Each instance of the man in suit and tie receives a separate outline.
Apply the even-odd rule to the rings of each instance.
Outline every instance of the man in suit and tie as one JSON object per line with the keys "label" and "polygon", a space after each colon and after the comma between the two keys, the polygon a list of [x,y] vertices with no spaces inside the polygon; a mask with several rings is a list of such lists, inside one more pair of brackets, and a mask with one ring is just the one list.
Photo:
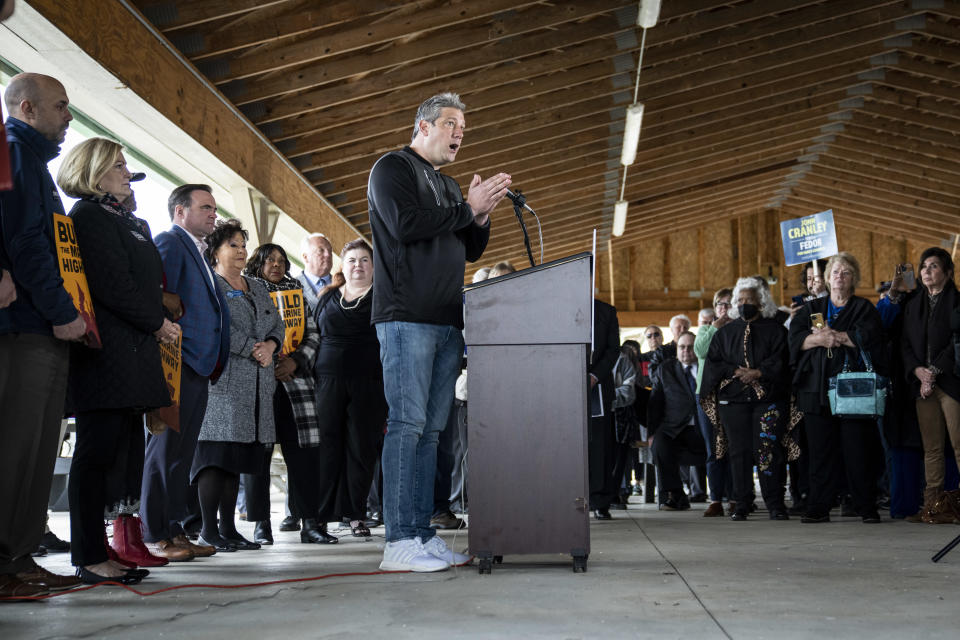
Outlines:
{"label": "man in suit and tie", "polygon": [[208,382],[215,381],[229,354],[229,315],[226,300],[218,291],[213,274],[204,255],[206,245],[204,238],[213,230],[216,219],[216,204],[209,185],[188,184],[175,188],[168,200],[168,211],[174,226],[154,238],[163,261],[166,291],[179,295],[185,311],[179,322],[182,328],[182,358],[179,432],[168,429],[149,438],[146,449],[141,500],[141,513],[144,525],[144,538],[153,554],[176,562],[214,554],[213,547],[191,544],[181,524],[187,514],[189,483],[188,476],[207,403]]}
{"label": "man in suit and tie", "polygon": [[706,459],[705,444],[697,421],[701,419],[697,408],[695,392],[696,388],[697,360],[693,347],[696,335],[686,330],[676,339],[677,357],[665,360],[652,376],[652,386],[647,411],[647,423],[651,447],[659,477],[662,509],[671,510],[684,510],[690,508],[689,498],[684,494],[680,470],[681,465],[703,464]]}
{"label": "man in suit and tie", "polygon": [[597,410],[592,410],[588,430],[588,472],[591,509],[598,520],[612,519],[609,509],[618,492],[620,479],[614,477],[616,446],[615,430],[612,414],[612,405],[614,397],[614,383],[613,370],[620,353],[619,326],[615,307],[595,299],[594,311],[593,351],[588,371],[589,392],[592,399],[598,392],[603,406],[603,415]]}
{"label": "man in suit and tie", "polygon": [[303,284],[304,297],[307,302],[310,315],[315,312],[319,293],[323,288],[331,283],[331,273],[333,251],[330,241],[321,233],[312,233],[304,238],[301,242],[301,253],[305,266],[303,272],[296,278]]}

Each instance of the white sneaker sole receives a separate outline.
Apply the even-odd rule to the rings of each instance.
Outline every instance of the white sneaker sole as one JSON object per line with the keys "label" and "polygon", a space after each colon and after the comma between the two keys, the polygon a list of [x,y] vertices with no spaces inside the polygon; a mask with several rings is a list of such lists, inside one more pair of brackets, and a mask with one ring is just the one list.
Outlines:
{"label": "white sneaker sole", "polygon": [[386,561],[382,561],[379,567],[381,571],[399,571],[422,572],[437,572],[447,570],[451,567],[446,562],[433,566]]}

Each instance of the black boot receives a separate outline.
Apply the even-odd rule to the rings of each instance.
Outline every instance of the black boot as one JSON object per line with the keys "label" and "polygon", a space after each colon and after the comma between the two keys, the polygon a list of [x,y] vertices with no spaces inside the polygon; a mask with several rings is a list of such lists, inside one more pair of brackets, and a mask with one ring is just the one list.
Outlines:
{"label": "black boot", "polygon": [[254,533],[254,541],[263,545],[272,545],[274,542],[271,523],[269,519],[256,522]]}
{"label": "black boot", "polygon": [[301,543],[334,544],[338,542],[338,538],[327,533],[326,528],[326,523],[322,524],[316,519],[304,519],[303,520],[303,527],[300,533]]}

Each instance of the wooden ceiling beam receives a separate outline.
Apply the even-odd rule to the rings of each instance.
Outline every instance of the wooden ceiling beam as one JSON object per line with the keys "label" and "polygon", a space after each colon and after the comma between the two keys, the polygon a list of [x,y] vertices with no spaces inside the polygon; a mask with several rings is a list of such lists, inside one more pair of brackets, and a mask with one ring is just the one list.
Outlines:
{"label": "wooden ceiling beam", "polygon": [[190,42],[190,50],[185,51],[194,62],[240,49],[262,45],[309,34],[323,41],[328,34],[323,30],[331,31],[338,26],[361,18],[368,24],[388,19],[399,12],[418,8],[418,3],[413,0],[328,0],[324,2],[311,2],[292,5],[267,6],[211,28],[207,26],[187,29],[171,35],[173,43]]}
{"label": "wooden ceiling beam", "polygon": [[[894,217],[858,206],[854,204],[842,203],[826,199],[815,193],[796,195],[781,205],[781,211],[789,212],[798,217],[829,209],[833,210],[837,220],[843,224],[869,231],[904,237],[914,238],[923,242],[934,242],[938,244],[948,237],[951,233],[942,233],[932,229],[929,225],[918,225],[899,221]],[[823,202],[831,202],[828,206],[823,206]]]}
{"label": "wooden ceiling beam", "polygon": [[258,51],[256,56],[235,57],[227,59],[218,59],[216,67],[209,77],[215,84],[265,73],[271,73],[309,62],[386,43],[409,34],[440,29],[449,29],[454,26],[512,9],[530,5],[536,2],[512,0],[485,0],[480,2],[445,4],[432,7],[429,11],[422,11],[393,20],[386,20],[371,24],[359,24],[331,33],[322,40],[321,46],[312,38],[298,39],[294,42],[280,44]]}
{"label": "wooden ceiling beam", "polygon": [[[854,112],[850,124],[872,130],[872,137],[878,135],[884,135],[889,132],[902,136],[954,148],[960,148],[960,135],[948,131],[948,124],[936,128],[905,120],[904,116],[909,111],[896,107],[870,102]],[[932,118],[928,116],[923,119],[924,123],[930,122]]]}
{"label": "wooden ceiling beam", "polygon": [[[745,134],[744,138],[728,140],[715,144],[688,145],[683,143],[662,147],[660,157],[651,157],[650,162],[658,168],[681,167],[694,163],[704,167],[714,159],[727,160],[733,157],[749,157],[754,154],[790,149],[798,153],[818,134],[822,121],[816,117],[803,128],[794,123],[780,129],[769,129],[760,133]],[[607,150],[601,150],[594,165],[586,166],[583,160],[566,160],[562,163],[571,166],[561,169],[555,165],[531,167],[511,174],[515,184],[523,184],[527,192],[535,197],[541,192],[548,192],[564,185],[562,171],[574,172],[579,178],[593,178],[602,181],[611,168],[607,163],[611,159]],[[328,196],[332,194],[345,195],[348,203],[365,198],[366,178],[361,175],[342,181],[336,182],[320,190]],[[460,183],[467,183],[472,173],[452,175]],[[612,168],[619,172],[619,165],[615,164]],[[483,175],[483,171],[474,166]]]}
{"label": "wooden ceiling beam", "polygon": [[889,104],[901,105],[934,115],[960,120],[958,113],[957,105],[951,101],[918,94],[902,88],[895,88],[875,85],[874,90],[870,95],[868,99]]}
{"label": "wooden ceiling beam", "polygon": [[322,228],[335,244],[356,236],[356,232],[330,203],[323,198],[276,150],[240,117],[213,91],[192,73],[191,69],[167,49],[164,43],[121,3],[106,2],[98,4],[98,21],[111,26],[109,39],[101,31],[90,28],[88,1],[82,0],[34,0],[30,5],[127,87],[136,93],[163,117],[180,128],[298,223],[310,230]]}
{"label": "wooden ceiling beam", "polygon": [[[630,3],[625,0],[601,0],[597,2],[556,5],[534,5],[522,11],[512,11],[499,16],[491,16],[492,21],[479,21],[455,30],[442,30],[427,33],[409,42],[398,40],[390,43],[388,48],[356,52],[352,55],[312,62],[282,75],[252,79],[248,82],[225,84],[222,90],[238,105],[314,89],[320,86],[348,80],[352,77],[382,72],[389,69],[488,45],[494,42],[525,35],[539,30],[552,28],[588,17],[633,6],[635,15],[636,2]],[[463,60],[464,56],[458,53],[457,60]],[[299,94],[298,98],[302,100],[306,94]]]}
{"label": "wooden ceiling beam", "polygon": [[[464,140],[473,150],[478,147],[487,148],[491,145],[510,147],[518,139],[534,138],[545,139],[559,135],[565,135],[565,131],[561,132],[561,125],[568,125],[572,122],[591,121],[600,126],[608,126],[612,119],[611,112],[619,106],[623,110],[623,96],[611,95],[602,95],[576,104],[527,114],[526,117],[516,118],[501,122],[495,126],[482,127],[475,133],[472,126],[468,125]],[[355,159],[381,155],[402,145],[412,129],[412,118],[410,130],[405,130],[399,135],[385,139],[371,139],[319,154],[312,154],[313,163],[317,163],[335,153],[340,162],[348,162]],[[290,158],[301,156],[301,140],[292,145],[280,145]]]}
{"label": "wooden ceiling beam", "polygon": [[843,148],[859,150],[874,155],[884,156],[893,161],[911,164],[922,167],[928,167],[960,175],[960,149],[953,150],[942,147],[935,147],[907,138],[896,136],[886,136],[873,140],[866,140],[860,139],[851,134],[849,127],[836,134],[835,144]]}
{"label": "wooden ceiling beam", "polygon": [[[561,47],[566,47],[602,35],[608,35],[624,28],[620,19],[609,18],[610,26],[605,26],[597,19],[581,24],[572,24],[558,28],[552,33],[536,38],[537,50],[531,49],[528,42],[513,41],[516,46],[482,54],[478,51],[446,61],[429,60],[403,69],[398,72],[377,73],[366,76],[357,82],[346,85],[321,89],[296,96],[284,97],[268,102],[258,123],[301,113],[380,92],[386,92],[420,83],[426,77],[434,80],[445,75],[461,74],[472,69],[482,69],[492,64],[501,64],[510,60]],[[762,51],[764,56],[792,46],[810,47],[812,40],[845,36],[850,32],[889,18],[899,17],[903,12],[901,6],[893,5],[882,9],[840,18],[819,24],[806,31],[772,35],[749,50]],[[708,68],[730,63],[745,64],[745,47],[739,42],[704,56],[700,56],[673,63],[671,67],[674,74],[705,72]],[[651,53],[654,74],[664,70],[663,61],[657,59],[656,53]],[[478,33],[481,42],[489,41],[488,31]],[[882,26],[881,30],[884,34],[889,30]]]}
{"label": "wooden ceiling beam", "polygon": [[267,6],[274,7],[293,4],[290,0],[209,0],[189,2],[172,0],[133,0],[138,10],[156,26],[165,33],[225,18],[238,16]]}
{"label": "wooden ceiling beam", "polygon": [[945,196],[935,197],[928,192],[920,190],[910,190],[904,187],[897,188],[885,185],[879,181],[873,181],[833,173],[815,166],[805,175],[802,182],[806,184],[836,190],[855,198],[862,198],[863,202],[877,206],[890,206],[902,210],[912,211],[919,215],[928,214],[940,220],[954,219],[960,222],[960,198],[950,198]]}
{"label": "wooden ceiling beam", "polygon": [[957,227],[957,219],[945,220],[927,215],[918,215],[906,210],[881,205],[877,206],[859,200],[842,192],[817,185],[807,185],[802,182],[793,188],[794,193],[786,200],[800,199],[812,203],[829,203],[829,205],[819,210],[845,208],[858,214],[895,228],[911,229],[915,232],[938,233],[948,234],[954,232]]}
{"label": "wooden ceiling beam", "polygon": [[554,71],[560,61],[559,48],[565,59],[562,64],[567,68],[611,57],[619,52],[614,34],[632,31],[632,26],[624,27],[616,17],[598,16],[590,21],[562,26],[533,38],[511,38],[476,48],[467,55],[448,56],[437,59],[429,59],[381,72],[372,73],[348,82],[326,86],[300,94],[267,100],[252,119],[258,125],[357,100],[368,100],[378,95],[440,82],[476,90],[492,87]]}
{"label": "wooden ceiling beam", "polygon": [[938,60],[954,64],[960,64],[960,45],[952,42],[942,42],[938,40],[924,40],[920,39],[911,46],[911,52],[934,60]]}
{"label": "wooden ceiling beam", "polygon": [[[890,166],[889,162],[885,161],[883,166],[871,164],[872,157],[860,158],[841,152],[838,157],[827,153],[821,153],[817,163],[817,167],[835,173],[869,179],[876,179],[892,187],[899,186],[916,187],[930,192],[949,196],[958,193],[955,185],[950,182],[932,177],[927,177],[924,170],[918,169],[911,173],[903,172],[903,165]],[[954,179],[952,175],[945,174],[950,180]]]}
{"label": "wooden ceiling beam", "polygon": [[[511,101],[498,103],[486,108],[476,106],[473,98],[481,98],[480,94],[463,98],[467,106],[465,116],[468,127],[466,138],[468,145],[487,128],[498,127],[517,119],[522,119],[558,109],[570,107],[605,97],[610,98],[619,94],[629,96],[628,78],[626,73],[620,75],[618,83],[613,82],[614,77],[606,77],[573,86],[560,85],[557,89],[527,97],[526,93],[518,88],[513,88]],[[407,111],[390,113],[378,118],[367,127],[340,127],[307,134],[289,141],[288,153],[291,157],[305,153],[320,153],[384,137],[400,140],[408,140],[412,130],[412,125],[416,108]],[[527,106],[522,109],[518,102]]]}

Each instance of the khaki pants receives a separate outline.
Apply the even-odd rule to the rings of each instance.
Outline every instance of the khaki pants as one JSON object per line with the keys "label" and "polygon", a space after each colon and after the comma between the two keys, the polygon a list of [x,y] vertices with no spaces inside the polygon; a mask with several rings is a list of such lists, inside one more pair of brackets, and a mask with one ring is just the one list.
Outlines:
{"label": "khaki pants", "polygon": [[927,398],[916,398],[916,409],[924,452],[925,475],[928,492],[935,489],[939,492],[943,488],[944,478],[944,432],[948,432],[955,456],[960,467],[960,403],[945,393],[939,387],[934,387],[932,395]]}

